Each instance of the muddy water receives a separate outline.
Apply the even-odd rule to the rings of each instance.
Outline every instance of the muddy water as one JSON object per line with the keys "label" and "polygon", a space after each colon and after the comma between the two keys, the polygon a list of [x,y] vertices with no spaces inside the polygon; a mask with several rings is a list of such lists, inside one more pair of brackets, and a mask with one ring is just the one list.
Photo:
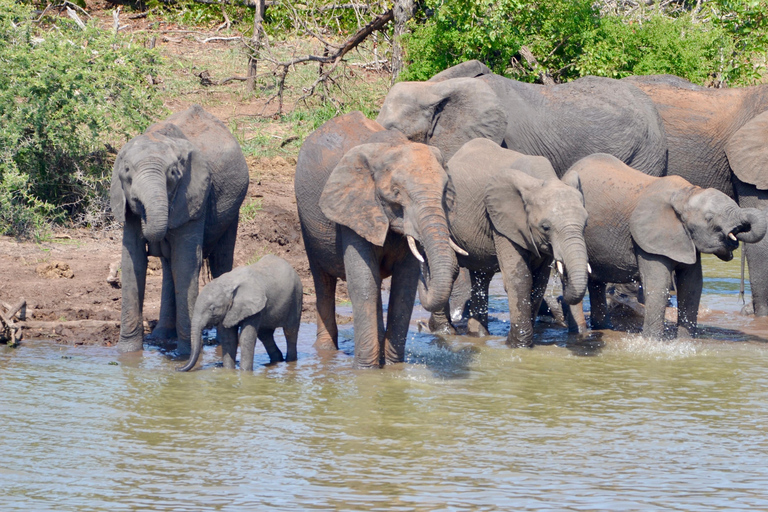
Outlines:
{"label": "muddy water", "polygon": [[691,341],[647,341],[633,335],[607,333],[579,345],[556,327],[538,326],[538,338],[545,343],[530,350],[510,350],[503,345],[505,300],[494,296],[492,338],[480,340],[458,337],[442,341],[412,329],[407,363],[378,371],[351,371],[351,326],[341,327],[342,351],[319,355],[312,347],[313,325],[302,326],[298,363],[269,367],[262,349],[253,375],[218,369],[216,348],[205,348],[203,370],[180,375],[172,370],[179,363],[152,349],[139,356],[118,357],[111,349],[67,347],[32,341],[15,350],[0,347],[0,510],[127,510],[768,510],[768,323],[738,315],[738,266],[707,263],[707,284],[704,340]]}

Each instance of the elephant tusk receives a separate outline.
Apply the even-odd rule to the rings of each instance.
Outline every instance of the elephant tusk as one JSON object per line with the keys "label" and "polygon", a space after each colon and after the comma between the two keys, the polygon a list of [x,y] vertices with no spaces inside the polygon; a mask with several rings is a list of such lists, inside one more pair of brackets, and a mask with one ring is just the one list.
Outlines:
{"label": "elephant tusk", "polygon": [[416,242],[414,238],[412,236],[408,235],[407,237],[408,245],[412,253],[416,258],[419,262],[424,263],[425,261],[424,259],[419,252],[416,246]]}
{"label": "elephant tusk", "polygon": [[728,236],[731,240],[736,241],[737,241],[737,239],[735,235],[732,232],[728,234]]}
{"label": "elephant tusk", "polygon": [[591,275],[592,271],[591,267],[588,262],[587,265],[587,269],[589,275],[590,273]]}
{"label": "elephant tusk", "polygon": [[563,263],[559,260],[557,260],[556,264],[558,273],[562,275],[564,275],[564,270]]}
{"label": "elephant tusk", "polygon": [[450,238],[448,239],[450,247],[454,250],[454,251],[460,255],[465,256],[469,256],[469,253],[460,247]]}

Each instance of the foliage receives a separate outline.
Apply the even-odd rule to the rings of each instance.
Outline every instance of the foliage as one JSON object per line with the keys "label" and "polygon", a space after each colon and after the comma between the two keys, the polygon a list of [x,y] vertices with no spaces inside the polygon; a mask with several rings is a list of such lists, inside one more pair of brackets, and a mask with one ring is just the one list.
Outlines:
{"label": "foliage", "polygon": [[[733,0],[671,1],[645,8],[644,3],[582,0],[557,0],[550,2],[534,0],[425,0],[423,14],[411,22],[412,33],[405,41],[410,66],[400,79],[423,80],[446,68],[472,58],[481,60],[496,72],[524,81],[540,81],[543,74],[548,74],[556,81],[567,81],[589,74],[616,77],[638,74],[672,73],[701,84],[716,80],[737,84],[755,83],[765,74],[768,45],[768,0]],[[535,62],[526,62],[519,52],[524,45],[535,57]]]}
{"label": "foliage", "polygon": [[0,233],[30,237],[44,222],[40,215],[50,215],[55,209],[58,213],[81,214],[95,202],[102,201],[108,187],[115,150],[131,137],[144,129],[161,110],[161,105],[146,77],[156,76],[161,65],[155,52],[113,33],[102,31],[89,22],[83,30],[71,20],[49,10],[50,16],[42,20],[34,20],[29,6],[10,0],[0,0],[0,58],[4,68],[0,80],[0,147],[2,151],[0,163]]}

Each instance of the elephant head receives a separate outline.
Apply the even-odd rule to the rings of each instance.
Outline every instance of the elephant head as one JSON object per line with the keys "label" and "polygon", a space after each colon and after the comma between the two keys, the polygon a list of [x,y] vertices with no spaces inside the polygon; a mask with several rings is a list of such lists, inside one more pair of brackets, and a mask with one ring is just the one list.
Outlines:
{"label": "elephant head", "polygon": [[746,183],[753,185],[762,190],[768,190],[768,110],[752,119],[739,129],[729,140],[726,145],[726,153],[730,166],[737,178]]}
{"label": "elephant head", "polygon": [[191,352],[189,360],[185,366],[177,368],[178,371],[187,371],[194,367],[202,350],[202,330],[220,324],[225,328],[229,329],[237,326],[247,318],[259,314],[267,304],[267,294],[263,286],[257,279],[245,278],[242,274],[251,271],[246,267],[226,274],[213,281],[203,288],[199,295],[195,304],[191,326]]}
{"label": "elephant head", "polygon": [[110,192],[111,206],[114,217],[120,222],[125,222],[126,209],[140,217],[143,236],[150,242],[157,242],[163,239],[167,232],[203,215],[210,187],[210,172],[208,162],[175,125],[167,123],[162,123],[152,127],[144,133],[129,141],[119,152],[114,165]]}
{"label": "elephant head", "polygon": [[767,224],[763,212],[753,208],[740,208],[733,200],[723,193],[714,189],[703,189],[692,185],[682,178],[675,176],[661,178],[646,189],[639,199],[636,207],[630,217],[630,230],[633,238],[640,248],[649,253],[665,256],[682,263],[693,264],[697,259],[697,252],[710,253],[725,261],[730,261],[739,242],[752,243],[758,242],[765,236]]}
{"label": "elephant head", "polygon": [[499,99],[491,87],[483,81],[473,78],[461,77],[432,82],[402,82],[394,85],[386,97],[377,120],[385,129],[396,129],[402,132],[412,141],[431,145],[439,148],[447,162],[466,142],[476,138],[487,138],[501,145],[507,128],[507,116]]}
{"label": "elephant head", "polygon": [[[458,273],[458,266],[447,224],[443,199],[448,178],[442,164],[442,157],[436,148],[410,142],[398,132],[378,132],[368,142],[355,147],[346,153],[329,176],[320,198],[320,208],[328,219],[349,228],[374,245],[383,246],[389,231],[405,236],[415,257],[421,261],[426,295],[421,297],[424,307],[432,312],[448,302],[453,281]],[[416,245],[417,240],[423,249],[426,259],[422,255]]]}
{"label": "elephant head", "polygon": [[588,214],[585,208],[579,177],[576,172],[568,173],[562,180],[556,179],[540,180],[515,169],[499,173],[487,183],[485,191],[486,208],[493,227],[512,242],[534,254],[543,254],[553,257],[557,264],[558,270],[563,276],[565,300],[570,304],[580,303],[586,291],[588,270],[587,252],[584,234]]}

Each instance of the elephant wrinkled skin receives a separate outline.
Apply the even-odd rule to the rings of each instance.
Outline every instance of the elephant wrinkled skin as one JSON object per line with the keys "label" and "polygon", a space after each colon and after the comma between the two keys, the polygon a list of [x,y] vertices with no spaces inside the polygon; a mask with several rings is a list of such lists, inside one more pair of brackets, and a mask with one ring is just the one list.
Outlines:
{"label": "elephant wrinkled skin", "polygon": [[[475,139],[462,147],[446,165],[450,179],[447,197],[449,225],[453,239],[469,254],[457,257],[460,265],[469,269],[472,283],[468,327],[479,334],[487,334],[488,320],[488,288],[494,273],[501,270],[509,303],[511,325],[507,340],[509,346],[530,346],[533,342],[533,323],[549,279],[551,265],[555,260],[564,277],[564,296],[567,303],[574,304],[582,301],[587,285],[587,252],[583,234],[587,217],[577,174],[571,174],[567,183],[558,179],[550,163],[543,157],[525,155],[503,148],[486,139]],[[447,311],[433,315],[429,326],[444,331],[448,323]]]}
{"label": "elephant wrinkled skin", "polygon": [[[317,294],[317,346],[321,348],[338,348],[338,332],[335,315],[335,291],[337,279],[346,279],[354,317],[355,365],[359,367],[377,367],[384,363],[402,362],[405,356],[405,341],[421,271],[426,288],[420,299],[427,309],[436,310],[448,303],[452,283],[458,272],[456,256],[450,242],[443,201],[447,178],[439,151],[426,145],[412,143],[397,131],[388,131],[359,112],[352,112],[327,122],[308,137],[300,150],[295,177],[295,190],[302,233]],[[381,279],[392,275],[386,332],[382,312]],[[421,265],[415,254],[424,261]]]}
{"label": "elephant wrinkled skin", "polygon": [[189,352],[191,310],[197,297],[199,275],[203,258],[207,258],[214,278],[232,269],[240,206],[246,194],[249,178],[247,165],[239,145],[224,124],[196,105],[152,126],[126,144],[119,153],[114,164],[110,195],[113,215],[120,222],[124,222],[122,262],[122,306],[119,351],[137,351],[143,348],[143,307],[148,255],[159,256],[162,262],[163,274],[160,318],[151,336],[159,340],[178,339],[178,352]]}
{"label": "elephant wrinkled skin", "polygon": [[[645,300],[644,336],[661,337],[664,327],[664,317],[673,273],[675,279],[678,307],[678,335],[696,336],[697,318],[703,282],[700,253],[711,253],[726,261],[730,260],[740,241],[751,243],[761,240],[766,232],[766,219],[761,211],[750,208],[741,208],[725,194],[712,188],[704,189],[691,184],[679,176],[651,177],[633,169],[611,155],[596,154],[578,161],[565,175],[566,180],[573,172],[579,175],[589,220],[585,232],[589,260],[592,270],[588,283],[592,328],[610,328],[611,324],[606,305],[605,292],[606,283],[642,282]],[[579,304],[572,309],[574,320],[580,330],[586,329],[582,308]]]}
{"label": "elephant wrinkled skin", "polygon": [[223,364],[225,368],[234,368],[238,343],[241,351],[240,370],[253,370],[254,349],[256,337],[261,340],[270,358],[270,364],[285,360],[274,340],[274,330],[282,326],[287,344],[286,361],[295,361],[297,357],[297,342],[302,310],[303,286],[297,273],[286,260],[274,255],[266,255],[254,264],[236,269],[222,275],[208,283],[200,293],[195,304],[192,320],[192,350],[188,363],[177,370],[186,372],[195,366],[202,349],[202,330],[215,325],[222,348]]}

